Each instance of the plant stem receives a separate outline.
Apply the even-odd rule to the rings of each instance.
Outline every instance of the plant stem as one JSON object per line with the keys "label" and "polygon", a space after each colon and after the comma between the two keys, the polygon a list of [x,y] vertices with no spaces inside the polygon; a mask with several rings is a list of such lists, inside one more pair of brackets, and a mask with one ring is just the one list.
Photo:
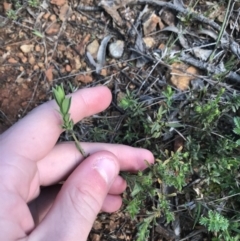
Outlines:
{"label": "plant stem", "polygon": [[77,148],[83,156],[85,159],[88,155],[87,156],[84,150],[81,146],[80,143],[75,135],[73,131],[71,131],[71,134],[75,142],[75,144]]}

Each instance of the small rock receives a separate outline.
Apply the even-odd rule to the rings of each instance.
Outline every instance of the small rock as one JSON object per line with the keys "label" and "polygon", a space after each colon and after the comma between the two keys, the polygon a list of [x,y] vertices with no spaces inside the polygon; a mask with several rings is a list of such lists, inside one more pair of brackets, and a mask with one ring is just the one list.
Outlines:
{"label": "small rock", "polygon": [[67,1],[68,0],[51,0],[50,3],[55,5],[60,6],[64,5]]}
{"label": "small rock", "polygon": [[26,63],[28,61],[27,57],[23,56],[21,58],[22,63]]}
{"label": "small rock", "polygon": [[40,67],[41,69],[44,68],[44,64],[42,62],[38,62],[39,69]]}
{"label": "small rock", "polygon": [[34,71],[39,70],[39,66],[38,65],[34,65],[33,70],[36,70]]}
{"label": "small rock", "polygon": [[156,43],[154,39],[151,37],[144,37],[143,40],[147,48],[153,48],[154,47]]}
{"label": "small rock", "polygon": [[44,14],[43,17],[46,21],[47,20],[51,14],[52,13],[48,12]]}
{"label": "small rock", "polygon": [[117,40],[117,41],[110,43],[109,48],[110,55],[114,58],[118,59],[119,58],[123,55],[124,47],[124,42],[121,40]]}
{"label": "small rock", "polygon": [[66,65],[65,68],[67,72],[71,72],[72,69],[70,65]]}
{"label": "small rock", "polygon": [[99,47],[99,44],[97,40],[96,39],[90,43],[87,47],[87,51],[91,54],[93,58],[96,58],[97,56],[98,51]]}
{"label": "small rock", "polygon": [[93,234],[92,239],[92,241],[100,241],[101,238],[99,234]]}
{"label": "small rock", "polygon": [[35,63],[35,57],[32,55],[30,55],[28,59],[28,62],[32,65],[36,64]]}
{"label": "small rock", "polygon": [[52,14],[49,18],[50,21],[55,22],[57,20],[57,16],[54,14]]}
{"label": "small rock", "polygon": [[73,21],[76,21],[76,15],[74,13],[71,17],[72,22]]}
{"label": "small rock", "polygon": [[20,66],[19,69],[19,71],[23,72],[24,70],[23,66]]}
{"label": "small rock", "polygon": [[164,23],[165,23],[169,26],[175,26],[175,16],[171,11],[167,10],[163,10],[160,15],[160,16]]}
{"label": "small rock", "polygon": [[38,52],[42,51],[41,50],[41,49],[40,45],[36,45],[35,47],[35,51]]}
{"label": "small rock", "polygon": [[93,229],[96,230],[101,230],[102,228],[102,223],[100,221],[96,220],[93,225]]}
{"label": "small rock", "polygon": [[90,83],[94,80],[93,79],[91,75],[86,75],[80,74],[76,76],[75,79],[77,81],[79,81],[86,84]]}
{"label": "small rock", "polygon": [[23,78],[20,77],[16,79],[16,83],[21,84],[24,82],[24,78]]}
{"label": "small rock", "polygon": [[53,70],[54,66],[50,66],[45,72],[46,77],[48,81],[48,82],[52,82],[53,78]]}
{"label": "small rock", "polygon": [[78,56],[74,58],[75,63],[75,67],[78,71],[81,67],[83,65],[81,64],[79,56]]}
{"label": "small rock", "polygon": [[162,43],[158,46],[158,49],[164,50],[166,46],[164,45],[166,44]]}
{"label": "small rock", "polygon": [[49,35],[54,35],[58,34],[60,29],[60,25],[57,23],[52,23],[54,24],[50,24],[50,25],[45,31],[46,34]]}
{"label": "small rock", "polygon": [[100,75],[105,76],[107,76],[107,69],[103,68],[100,73]]}
{"label": "small rock", "polygon": [[30,44],[31,45],[24,45],[20,46],[21,51],[24,53],[29,53],[34,49],[34,45]]}
{"label": "small rock", "polygon": [[8,59],[8,63],[14,64],[18,63],[18,59],[17,61],[16,59],[11,57],[11,58]]}

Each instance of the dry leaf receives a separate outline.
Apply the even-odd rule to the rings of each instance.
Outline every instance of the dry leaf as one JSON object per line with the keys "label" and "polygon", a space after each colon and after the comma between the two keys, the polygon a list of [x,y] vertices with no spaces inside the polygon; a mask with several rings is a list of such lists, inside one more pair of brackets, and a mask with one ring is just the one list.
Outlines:
{"label": "dry leaf", "polygon": [[50,3],[55,5],[60,6],[65,5],[63,4],[67,3],[67,0],[51,0]]}
{"label": "dry leaf", "polygon": [[163,50],[164,50],[166,46],[164,45],[166,44],[162,43],[158,46],[158,49]]}
{"label": "dry leaf", "polygon": [[99,2],[99,6],[100,6],[112,17],[114,21],[117,25],[122,26],[123,24],[122,18],[120,16],[117,10],[120,8],[125,7],[132,1],[130,0],[101,0],[100,4]]}
{"label": "dry leaf", "polygon": [[155,31],[156,31],[156,28],[158,24],[160,28],[160,29],[164,28],[164,27],[163,23],[162,23],[160,18],[154,13],[143,23],[143,26],[144,36],[146,36],[151,33]]}
{"label": "dry leaf", "polygon": [[80,74],[76,76],[75,79],[77,81],[79,81],[86,84],[90,83],[94,80],[93,79],[91,75],[86,75]]}
{"label": "dry leaf", "polygon": [[163,10],[160,15],[161,18],[163,22],[167,24],[169,26],[174,26],[175,24],[175,16],[171,11],[167,10]]}
{"label": "dry leaf", "polygon": [[49,35],[54,35],[58,34],[60,29],[60,25],[57,23],[52,23],[45,31],[46,34]]}
{"label": "dry leaf", "polygon": [[11,10],[12,6],[12,3],[9,3],[5,1],[3,3],[3,8],[5,13],[10,10]]}
{"label": "dry leaf", "polygon": [[183,91],[189,88],[190,81],[196,78],[194,75],[200,74],[199,73],[198,69],[192,66],[188,67],[188,66],[182,63],[173,63],[171,66],[171,71],[170,76],[171,74],[170,81],[171,83],[179,89]]}
{"label": "dry leaf", "polygon": [[76,51],[77,49],[80,54],[82,57],[85,53],[85,49],[86,45],[89,41],[91,37],[91,36],[92,35],[88,34],[84,37],[84,39],[80,41],[80,42],[76,47]]}
{"label": "dry leaf", "polygon": [[144,37],[143,40],[147,48],[153,48],[154,47],[156,43],[154,39],[155,38],[149,37]]}
{"label": "dry leaf", "polygon": [[209,7],[211,10],[208,16],[208,18],[215,20],[217,17],[218,21],[222,22],[224,21],[225,11],[226,11],[224,6],[219,6],[217,2],[206,2]]}
{"label": "dry leaf", "polygon": [[64,21],[69,18],[70,14],[72,13],[72,9],[71,8],[68,4],[69,3],[66,3],[62,6],[61,7],[59,13],[59,17],[61,21]]}

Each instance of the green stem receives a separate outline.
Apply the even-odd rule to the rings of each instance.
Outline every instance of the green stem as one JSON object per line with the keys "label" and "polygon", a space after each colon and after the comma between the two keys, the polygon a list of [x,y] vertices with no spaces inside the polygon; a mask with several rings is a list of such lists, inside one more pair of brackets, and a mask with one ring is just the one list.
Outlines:
{"label": "green stem", "polygon": [[219,34],[217,40],[214,51],[212,53],[210,57],[209,56],[210,63],[212,62],[216,51],[223,35],[226,27],[228,17],[231,4],[231,2],[233,1],[229,0],[228,3],[227,9],[225,15],[223,23]]}
{"label": "green stem", "polygon": [[80,143],[75,135],[73,131],[71,131],[71,134],[75,142],[75,144],[77,148],[83,156],[85,159],[88,155],[87,156],[84,150],[81,146]]}

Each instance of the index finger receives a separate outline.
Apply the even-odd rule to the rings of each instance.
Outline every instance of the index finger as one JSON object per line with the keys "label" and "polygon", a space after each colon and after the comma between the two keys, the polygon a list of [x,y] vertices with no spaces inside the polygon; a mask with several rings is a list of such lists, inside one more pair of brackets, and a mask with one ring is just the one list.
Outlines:
{"label": "index finger", "polygon": [[[62,130],[61,125],[62,124],[61,117],[58,111],[58,108],[55,101],[50,101],[36,108],[25,117],[5,132],[0,137],[0,151],[3,157],[8,152],[14,153],[27,159],[36,161],[41,159],[49,153],[56,143]],[[72,95],[72,99],[70,111],[72,120],[77,123],[83,118],[99,112],[107,108],[111,101],[111,94],[108,88],[102,86],[79,90]]]}

